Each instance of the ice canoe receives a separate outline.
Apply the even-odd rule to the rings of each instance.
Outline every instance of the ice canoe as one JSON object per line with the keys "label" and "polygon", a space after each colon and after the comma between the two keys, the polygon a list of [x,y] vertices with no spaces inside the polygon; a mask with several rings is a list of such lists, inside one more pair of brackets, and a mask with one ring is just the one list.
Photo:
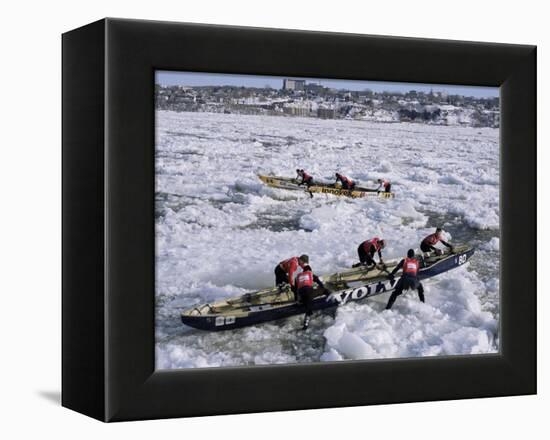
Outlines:
{"label": "ice canoe", "polygon": [[[233,329],[285,318],[305,312],[305,306],[295,299],[294,294],[289,288],[280,292],[278,288],[270,288],[207,304],[198,305],[182,312],[181,319],[184,324],[201,330],[216,331]],[[314,311],[338,307],[351,301],[358,301],[393,290],[400,275],[399,271],[393,281],[388,280],[388,273],[399,263],[398,259],[387,262],[385,270],[379,268],[368,270],[363,266],[320,277],[325,285],[332,293],[328,297],[319,289],[315,288],[318,294],[313,301]],[[467,262],[474,253],[474,248],[467,246],[457,246],[452,253],[447,251],[441,255],[417,256],[421,263],[419,279],[427,279],[460,266]]]}
{"label": "ice canoe", "polygon": [[261,181],[270,187],[289,190],[295,190],[316,193],[322,193],[355,198],[371,197],[386,198],[393,198],[395,193],[379,192],[374,189],[371,189],[357,186],[352,190],[348,190],[335,186],[335,184],[323,183],[314,181],[314,183],[308,188],[304,185],[299,185],[299,180],[293,178],[274,176],[258,175]]}

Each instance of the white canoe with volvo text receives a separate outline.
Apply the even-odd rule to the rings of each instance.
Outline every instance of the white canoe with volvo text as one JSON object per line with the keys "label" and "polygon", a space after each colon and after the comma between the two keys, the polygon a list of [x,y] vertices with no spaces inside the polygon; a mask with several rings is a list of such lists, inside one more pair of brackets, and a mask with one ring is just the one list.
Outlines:
{"label": "white canoe with volvo text", "polygon": [[[182,323],[199,329],[212,331],[227,330],[285,318],[305,312],[305,306],[296,299],[294,293],[289,289],[272,288],[245,294],[241,296],[216,302],[212,304],[201,304],[184,311],[181,315]],[[389,279],[388,273],[399,263],[396,259],[387,263],[385,268],[377,268],[369,270],[364,267],[360,267],[322,277],[323,283],[332,293],[326,297],[324,289],[316,288],[317,295],[314,300],[313,309],[320,310],[332,308],[343,305],[351,301],[357,301],[394,290],[397,279]],[[474,252],[473,247],[459,246],[451,252],[425,257],[420,254],[416,256],[422,264],[418,274],[420,279],[430,278],[458,267],[467,262]]]}

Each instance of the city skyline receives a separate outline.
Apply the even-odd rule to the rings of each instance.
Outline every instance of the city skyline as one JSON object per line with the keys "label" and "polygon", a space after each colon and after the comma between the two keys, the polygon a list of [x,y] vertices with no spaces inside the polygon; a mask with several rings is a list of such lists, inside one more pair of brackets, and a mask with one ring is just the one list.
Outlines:
{"label": "city skyline", "polygon": [[369,89],[375,92],[386,92],[405,93],[413,91],[429,93],[430,91],[477,98],[493,98],[499,96],[499,88],[495,87],[413,83],[387,82],[381,81],[351,80],[286,76],[245,75],[198,72],[181,72],[156,70],[155,75],[155,83],[164,86],[185,86],[189,87],[208,86],[228,86],[282,89],[283,79],[295,79],[304,80],[308,83],[320,84],[325,87],[341,90],[362,91]]}

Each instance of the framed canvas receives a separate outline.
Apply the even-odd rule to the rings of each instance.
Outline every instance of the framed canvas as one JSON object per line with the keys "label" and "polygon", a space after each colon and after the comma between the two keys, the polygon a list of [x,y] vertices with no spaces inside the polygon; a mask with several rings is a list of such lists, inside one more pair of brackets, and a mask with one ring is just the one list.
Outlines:
{"label": "framed canvas", "polygon": [[[529,46],[111,19],[105,19],[63,34],[63,321],[62,404],[102,421],[114,421],[529,394],[536,393],[536,47]],[[425,305],[411,291],[388,302],[387,292],[410,287],[424,303],[420,281],[426,285]],[[294,277],[285,264],[294,255],[303,276]],[[444,251],[424,247],[428,232],[434,244],[443,239]],[[318,289],[319,295],[309,298],[302,287]],[[360,252],[373,248],[374,263]],[[436,225],[451,233],[435,237]],[[322,276],[311,282],[308,274],[319,270]],[[408,274],[418,279],[404,286]],[[312,181],[302,167],[315,174]]]}

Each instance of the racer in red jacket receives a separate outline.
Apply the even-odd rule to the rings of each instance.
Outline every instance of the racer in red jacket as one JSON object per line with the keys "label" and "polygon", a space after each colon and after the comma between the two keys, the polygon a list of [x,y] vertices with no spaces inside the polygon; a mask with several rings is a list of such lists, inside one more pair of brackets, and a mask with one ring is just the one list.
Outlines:
{"label": "racer in red jacket", "polygon": [[446,242],[441,238],[442,234],[442,229],[438,227],[434,233],[429,235],[422,240],[420,247],[422,252],[432,252],[438,254],[442,252],[434,246],[440,242],[449,249],[453,252],[453,246]]}
{"label": "racer in red jacket", "polygon": [[403,290],[416,289],[421,302],[425,302],[424,289],[418,278],[418,272],[420,268],[420,263],[415,257],[414,249],[409,249],[407,253],[407,257],[401,260],[388,277],[389,279],[393,281],[395,273],[400,269],[402,269],[402,276],[396,283],[394,292],[391,294],[386,307],[387,310],[391,309],[397,297],[402,294]]}
{"label": "racer in red jacket", "polygon": [[338,173],[335,174],[336,178],[336,184],[339,180],[340,181],[343,189],[349,190],[353,190],[355,187],[355,182],[351,179],[345,176]]}
{"label": "racer in red jacket", "polygon": [[307,173],[304,169],[298,169],[296,170],[297,174],[297,177],[303,179],[299,182],[299,186],[305,184],[308,188],[312,185],[313,181],[313,177]]}
{"label": "racer in red jacket", "polygon": [[295,285],[297,297],[305,306],[305,313],[303,325],[304,330],[308,328],[313,309],[312,310],[313,301],[316,295],[313,286],[315,282],[323,292],[325,296],[331,293],[324,287],[322,282],[317,275],[315,275],[309,265],[305,265],[302,272],[297,275]]}
{"label": "racer in red jacket", "polygon": [[357,249],[360,262],[353,265],[352,267],[358,267],[362,265],[368,266],[372,266],[376,265],[374,258],[375,253],[378,253],[379,259],[379,264],[384,264],[381,251],[385,246],[385,240],[375,237],[361,243]]}
{"label": "racer in red jacket", "polygon": [[377,181],[379,184],[378,188],[376,190],[377,192],[381,192],[383,191],[387,193],[391,192],[391,184],[389,180],[383,179],[377,179]]}
{"label": "racer in red jacket", "polygon": [[276,286],[281,286],[287,282],[293,289],[295,285],[294,275],[297,270],[299,266],[302,268],[309,263],[309,257],[305,254],[298,257],[292,257],[279,263],[275,268]]}

